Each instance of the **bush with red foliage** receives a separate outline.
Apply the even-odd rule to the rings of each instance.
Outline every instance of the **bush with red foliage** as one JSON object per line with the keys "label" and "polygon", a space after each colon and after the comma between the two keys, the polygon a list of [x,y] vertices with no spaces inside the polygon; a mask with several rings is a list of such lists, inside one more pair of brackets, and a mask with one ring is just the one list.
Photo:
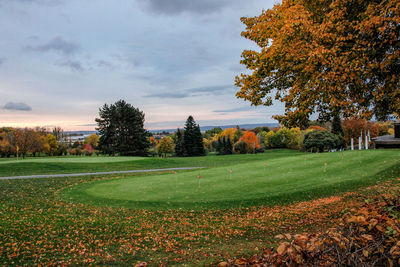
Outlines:
{"label": "bush with red foliage", "polygon": [[88,143],[83,146],[83,151],[84,155],[89,156],[91,156],[94,152],[95,151],[93,147]]}

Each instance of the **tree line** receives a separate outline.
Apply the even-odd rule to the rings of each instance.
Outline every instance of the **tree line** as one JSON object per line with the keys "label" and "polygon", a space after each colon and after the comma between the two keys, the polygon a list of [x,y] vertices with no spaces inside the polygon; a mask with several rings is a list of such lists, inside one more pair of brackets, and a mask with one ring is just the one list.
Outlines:
{"label": "tree line", "polygon": [[202,132],[192,116],[187,118],[184,128],[156,140],[149,131],[144,128],[145,114],[122,99],[110,105],[106,104],[99,109],[99,118],[96,118],[98,134],[89,135],[83,142],[68,140],[61,128],[56,127],[51,131],[44,128],[0,128],[0,156],[5,157],[16,156],[25,157],[29,155],[35,156],[44,155],[54,156],[69,155],[107,155],[140,156],[155,155],[164,156],[172,155],[180,157],[202,156],[212,152],[221,155],[255,153],[262,152],[267,149],[283,148],[307,151],[320,151],[336,149],[345,149],[349,144],[351,138],[357,139],[362,131],[369,131],[372,138],[380,135],[393,134],[393,125],[389,122],[371,122],[364,119],[346,119],[342,122],[341,116],[335,116],[330,122],[313,121],[308,123],[309,127],[304,129],[296,128],[278,127],[271,129],[267,127],[260,127],[250,130],[235,128],[222,129],[218,127]]}
{"label": "tree line", "polygon": [[99,137],[97,134],[93,134],[87,137],[83,142],[77,141],[74,142],[66,136],[60,127],[54,127],[51,131],[43,127],[29,128],[20,128],[4,127],[0,129],[0,157],[10,157],[12,156],[24,158],[29,155],[34,157],[42,155],[54,156],[71,155],[91,155],[95,153],[97,148]]}

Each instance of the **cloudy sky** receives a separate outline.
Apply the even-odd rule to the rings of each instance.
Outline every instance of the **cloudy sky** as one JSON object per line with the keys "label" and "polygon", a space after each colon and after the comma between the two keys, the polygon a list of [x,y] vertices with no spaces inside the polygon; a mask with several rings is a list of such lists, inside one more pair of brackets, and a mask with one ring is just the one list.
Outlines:
{"label": "cloudy sky", "polygon": [[272,7],[274,0],[142,0],[0,0],[0,126],[60,126],[68,130],[92,130],[100,106],[123,99],[146,113],[146,125],[150,130],[182,126],[188,115],[193,115],[202,126],[209,125],[274,122],[271,116],[283,111],[281,103],[268,107],[251,107],[249,103],[235,97],[234,77],[245,70],[239,63],[241,52],[245,49],[255,49],[254,45],[240,36],[243,27],[239,17],[259,15],[263,9]]}

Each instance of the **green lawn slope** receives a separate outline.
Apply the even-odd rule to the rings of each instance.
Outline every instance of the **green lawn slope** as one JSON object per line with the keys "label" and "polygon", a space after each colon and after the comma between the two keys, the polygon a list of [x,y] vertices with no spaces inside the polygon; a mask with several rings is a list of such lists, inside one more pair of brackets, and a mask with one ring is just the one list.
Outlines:
{"label": "green lawn slope", "polygon": [[[110,206],[119,206],[144,209],[190,209],[243,207],[266,204],[281,204],[294,201],[311,199],[353,189],[362,186],[366,186],[394,176],[399,175],[399,162],[400,150],[371,150],[367,151],[354,151],[317,154],[300,154],[283,157],[276,157],[266,154],[262,157],[251,157],[252,155],[239,156],[229,164],[200,170],[145,176],[135,176],[83,184],[67,189],[62,192],[63,197],[68,200]],[[251,158],[251,162],[244,160]]]}

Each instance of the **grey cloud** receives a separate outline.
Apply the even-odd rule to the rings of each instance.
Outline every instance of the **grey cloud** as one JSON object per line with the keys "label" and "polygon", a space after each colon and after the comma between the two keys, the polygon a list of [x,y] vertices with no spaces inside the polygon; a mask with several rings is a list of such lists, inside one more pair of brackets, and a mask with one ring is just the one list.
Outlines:
{"label": "grey cloud", "polygon": [[55,37],[55,38],[44,44],[36,46],[29,46],[28,49],[41,52],[46,52],[53,51],[66,55],[70,55],[75,53],[80,50],[79,49],[79,45],[75,43],[68,41],[67,41],[60,37]]}
{"label": "grey cloud", "polygon": [[200,1],[180,0],[140,0],[142,4],[144,4],[148,10],[160,14],[170,15],[174,15],[186,12],[200,14],[204,14],[213,13],[219,11],[229,4],[229,1],[225,0],[204,0]]}
{"label": "grey cloud", "polygon": [[33,109],[28,105],[27,104],[20,102],[7,102],[3,107],[3,109],[8,110],[28,111],[30,111]]}
{"label": "grey cloud", "polygon": [[193,96],[204,95],[219,95],[231,91],[230,89],[234,87],[230,85],[222,85],[220,86],[213,86],[205,87],[193,88],[179,91],[179,92],[158,93],[146,95],[145,97],[167,98],[185,98]]}
{"label": "grey cloud", "polygon": [[13,2],[21,3],[25,4],[28,3],[45,5],[50,6],[58,5],[62,3],[65,0],[0,0],[0,6],[2,3]]}
{"label": "grey cloud", "polygon": [[189,94],[185,93],[181,93],[177,92],[179,93],[159,93],[146,95],[145,97],[163,98],[176,98],[174,99],[181,98],[185,98],[190,96]]}
{"label": "grey cloud", "polygon": [[99,67],[102,67],[110,69],[114,69],[114,65],[111,63],[107,61],[103,60],[99,60],[97,63],[98,68]]}
{"label": "grey cloud", "polygon": [[192,93],[202,93],[219,94],[228,91],[234,87],[230,85],[223,85],[219,86],[215,86],[196,88],[186,90]]}
{"label": "grey cloud", "polygon": [[255,108],[249,107],[239,107],[237,108],[228,109],[222,110],[215,110],[212,112],[219,113],[229,113],[236,112],[249,111]]}
{"label": "grey cloud", "polygon": [[66,61],[58,65],[70,68],[72,71],[81,72],[85,71],[84,70],[83,66],[82,65],[79,61],[67,60],[69,61]]}

